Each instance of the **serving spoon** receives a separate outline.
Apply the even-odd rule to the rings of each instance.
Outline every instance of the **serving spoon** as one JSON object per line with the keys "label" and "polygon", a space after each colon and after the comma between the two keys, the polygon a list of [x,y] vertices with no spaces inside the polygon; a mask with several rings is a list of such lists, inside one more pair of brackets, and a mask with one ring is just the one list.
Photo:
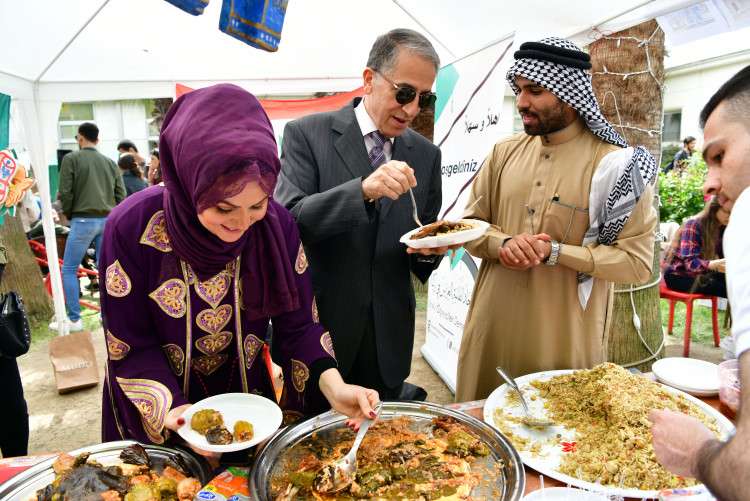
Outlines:
{"label": "serving spoon", "polygon": [[380,402],[372,409],[376,416],[372,419],[365,418],[356,436],[351,449],[348,454],[335,462],[325,466],[317,473],[312,486],[313,489],[320,493],[324,492],[331,493],[340,492],[351,484],[355,477],[357,470],[357,465],[356,454],[365,434],[371,425],[379,419],[382,411],[382,402]]}
{"label": "serving spoon", "polygon": [[532,414],[517,384],[512,376],[506,370],[497,365],[496,370],[513,390],[517,393],[525,413],[525,416],[521,419],[522,423],[532,427],[545,427],[557,424],[557,421],[537,417]]}

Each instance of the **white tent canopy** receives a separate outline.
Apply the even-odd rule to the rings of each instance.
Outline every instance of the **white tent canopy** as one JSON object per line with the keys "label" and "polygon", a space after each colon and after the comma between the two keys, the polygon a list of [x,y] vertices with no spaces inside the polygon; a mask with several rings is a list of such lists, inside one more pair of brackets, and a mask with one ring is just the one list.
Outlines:
{"label": "white tent canopy", "polygon": [[[212,0],[202,16],[192,16],[161,0],[0,0],[0,11],[6,29],[0,31],[0,91],[19,100],[26,144],[39,185],[46,241],[54,242],[54,228],[51,220],[47,160],[53,156],[59,110],[62,102],[151,98],[173,96],[176,82],[195,88],[222,82],[233,82],[257,94],[309,93],[319,91],[349,91],[361,85],[363,71],[371,44],[378,35],[396,27],[410,27],[429,35],[445,64],[479,48],[515,34],[518,41],[533,40],[552,35],[570,38],[586,46],[593,29],[614,32],[693,4],[698,0],[619,0],[613,3],[594,0],[540,0],[532,4],[505,0],[290,0],[278,52],[272,54],[251,47],[217,30],[221,0]],[[50,267],[57,318],[65,318],[61,281],[58,267]],[[57,260],[55,245],[47,245],[50,262]]]}

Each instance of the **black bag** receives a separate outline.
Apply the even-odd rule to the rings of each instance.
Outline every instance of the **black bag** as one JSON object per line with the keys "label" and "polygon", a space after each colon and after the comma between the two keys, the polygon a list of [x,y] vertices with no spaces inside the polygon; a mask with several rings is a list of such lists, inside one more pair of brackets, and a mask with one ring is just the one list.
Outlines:
{"label": "black bag", "polygon": [[0,354],[10,357],[17,357],[28,352],[31,343],[29,319],[20,295],[16,291],[11,291],[6,295],[0,294]]}

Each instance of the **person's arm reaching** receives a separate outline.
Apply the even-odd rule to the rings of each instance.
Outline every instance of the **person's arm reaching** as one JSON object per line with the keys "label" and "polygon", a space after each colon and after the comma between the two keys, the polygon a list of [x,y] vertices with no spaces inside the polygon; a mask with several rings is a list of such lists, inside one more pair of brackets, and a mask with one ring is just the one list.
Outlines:
{"label": "person's arm reaching", "polygon": [[[706,485],[714,496],[725,501],[745,499],[750,489],[750,476],[742,474],[750,464],[750,395],[746,391],[742,396],[741,407],[736,424],[737,432],[728,442],[723,443],[706,427],[696,419],[675,411],[659,410],[652,411],[648,418],[654,423],[651,428],[655,453],[660,464],[675,474],[698,479]],[[740,365],[741,387],[750,388],[750,354],[746,352],[739,359]]]}

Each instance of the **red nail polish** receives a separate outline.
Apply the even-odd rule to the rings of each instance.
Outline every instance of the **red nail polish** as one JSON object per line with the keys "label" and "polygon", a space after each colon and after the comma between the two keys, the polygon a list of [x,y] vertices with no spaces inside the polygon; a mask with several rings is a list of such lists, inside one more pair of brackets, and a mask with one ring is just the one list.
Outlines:
{"label": "red nail polish", "polygon": [[185,424],[185,419],[181,417],[179,419],[178,417],[177,423],[180,427],[181,426]]}
{"label": "red nail polish", "polygon": [[376,416],[375,412],[373,411],[370,412],[370,417],[374,419]]}

